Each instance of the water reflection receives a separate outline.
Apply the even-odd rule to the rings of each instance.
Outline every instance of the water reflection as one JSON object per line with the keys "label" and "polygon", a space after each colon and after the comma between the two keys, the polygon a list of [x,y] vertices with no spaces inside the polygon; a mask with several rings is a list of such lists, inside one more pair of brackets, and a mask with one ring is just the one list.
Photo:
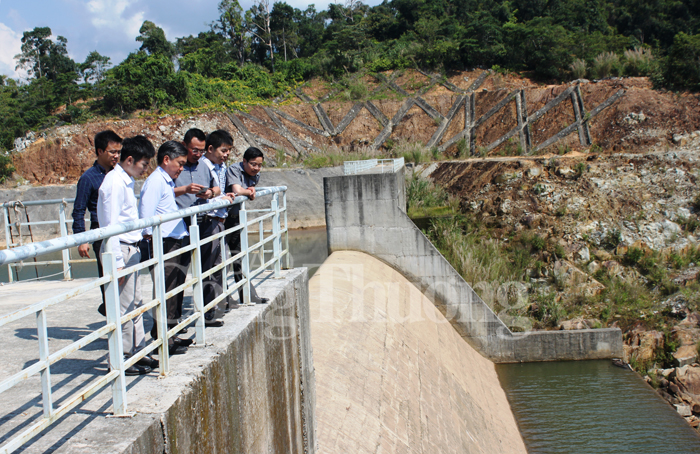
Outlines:
{"label": "water reflection", "polygon": [[589,453],[593,454],[622,453],[636,454],[649,453],[700,453],[700,436],[634,372],[613,366],[610,361],[578,361],[501,365],[497,366],[500,381],[508,397],[529,453]]}

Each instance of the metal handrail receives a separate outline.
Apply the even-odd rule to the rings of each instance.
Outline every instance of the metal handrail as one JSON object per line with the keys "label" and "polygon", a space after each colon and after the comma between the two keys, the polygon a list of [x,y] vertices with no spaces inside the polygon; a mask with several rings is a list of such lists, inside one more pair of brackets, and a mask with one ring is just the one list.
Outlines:
{"label": "metal handrail", "polygon": [[373,168],[381,165],[381,173],[390,172],[396,172],[405,165],[405,161],[403,157],[399,158],[393,159],[371,159],[355,161],[344,161],[344,174],[349,175],[356,174]]}
{"label": "metal handrail", "polygon": [[[249,220],[245,204],[248,198],[243,196],[236,197],[233,202],[215,200],[207,204],[132,222],[102,228],[0,251],[0,266],[67,249],[82,244],[99,240],[116,241],[115,235],[153,227],[154,258],[128,268],[117,269],[114,255],[108,246],[103,254],[104,276],[60,295],[52,296],[39,302],[0,317],[0,328],[26,316],[36,315],[39,349],[39,360],[12,376],[0,382],[0,394],[34,375],[40,374],[42,386],[43,417],[0,447],[0,454],[9,454],[31,439],[107,384],[111,384],[114,415],[127,415],[127,402],[125,370],[150,353],[158,349],[161,376],[170,370],[167,339],[177,334],[185,326],[195,322],[195,338],[198,345],[205,345],[205,313],[238,289],[243,288],[243,304],[250,304],[250,280],[272,266],[276,278],[281,277],[282,257],[286,257],[286,267],[289,268],[289,253],[286,194],[286,186],[260,188],[256,193],[257,198],[272,196],[270,208],[262,211],[259,217]],[[163,251],[161,225],[166,222],[231,206],[240,203],[239,224],[216,235],[222,240],[228,234],[241,231],[241,252],[230,259],[226,258],[225,246],[221,245],[223,264],[215,268],[224,274],[222,294],[205,306],[202,293],[204,274],[201,269],[201,245],[210,239],[200,240],[199,227],[195,221],[190,227],[190,246],[166,255]],[[107,324],[53,353],[49,351],[46,312],[47,308],[97,288],[102,284],[106,285],[105,294]],[[51,384],[51,365],[105,335],[108,337],[110,372],[99,380],[86,386],[58,407],[54,407]],[[118,279],[123,276],[154,265],[155,298],[123,316],[120,312]],[[125,359],[122,341],[122,324],[150,309],[154,310],[158,338],[130,358]],[[166,293],[164,270],[164,260],[185,253],[192,254],[193,277],[177,288]],[[189,288],[193,289],[194,312],[174,328],[168,329],[166,299]],[[237,259],[241,260],[243,279],[227,289],[228,265]],[[259,224],[261,242],[248,246],[248,226]],[[250,270],[249,255],[259,250],[262,264],[254,270]],[[273,243],[271,260],[264,261],[264,245]],[[271,231],[260,228],[265,220],[272,223]],[[264,233],[271,233],[266,239],[262,239]],[[283,250],[282,243],[283,235],[286,242]]]}

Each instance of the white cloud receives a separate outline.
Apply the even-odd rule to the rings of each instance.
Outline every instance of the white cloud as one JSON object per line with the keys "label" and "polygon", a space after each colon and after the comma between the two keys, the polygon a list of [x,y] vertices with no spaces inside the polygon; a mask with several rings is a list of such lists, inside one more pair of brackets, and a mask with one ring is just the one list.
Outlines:
{"label": "white cloud", "polygon": [[90,0],[86,5],[88,10],[92,16],[91,21],[92,25],[99,30],[109,29],[110,30],[120,30],[126,35],[130,37],[138,36],[138,32],[144,20],[145,13],[141,11],[134,12],[130,17],[124,17],[127,8],[133,4],[135,0]]}
{"label": "white cloud", "polygon": [[21,34],[14,31],[4,24],[0,22],[0,73],[14,78],[27,76],[21,69],[20,72],[15,71],[16,62],[13,57],[21,52]]}

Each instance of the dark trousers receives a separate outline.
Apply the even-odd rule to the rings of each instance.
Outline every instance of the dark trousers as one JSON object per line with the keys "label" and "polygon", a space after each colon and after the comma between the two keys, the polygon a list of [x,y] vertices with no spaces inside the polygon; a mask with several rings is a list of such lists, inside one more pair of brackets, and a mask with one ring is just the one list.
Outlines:
{"label": "dark trousers", "polygon": [[[241,230],[239,230],[226,236],[226,240],[230,253],[232,257],[241,252]],[[236,282],[240,282],[243,278],[242,269],[242,259],[237,259],[233,263],[234,278]],[[226,218],[225,229],[228,229],[237,226],[239,223],[239,217],[237,213],[234,215],[230,215]],[[251,302],[255,303],[259,303],[261,299],[258,295],[254,286],[250,284],[250,292]],[[242,287],[238,289],[239,297],[239,302],[243,304],[243,292]]]}
{"label": "dark trousers", "polygon": [[[185,282],[188,268],[191,261],[191,253],[189,252],[174,257],[164,261],[165,292],[167,293],[181,285]],[[177,325],[182,314],[184,291],[166,299],[167,323],[169,329]],[[167,254],[189,245],[189,237],[185,237],[181,239],[167,238],[163,238],[163,254]],[[154,316],[154,324],[151,330],[151,335],[153,339],[157,339],[157,327],[155,323],[155,313]],[[154,267],[150,267],[151,275],[154,280],[154,295],[155,293],[155,286]],[[169,346],[174,343],[172,337],[169,341]]]}
{"label": "dark trousers", "polygon": [[[166,293],[171,291],[184,283],[186,279],[187,271],[191,261],[191,253],[189,252],[170,258],[164,262],[164,270]],[[172,297],[167,299],[166,303],[168,322],[169,327],[175,326],[182,315],[184,292],[180,292]],[[164,238],[163,243],[163,253],[167,254],[189,245],[189,237],[185,237],[181,239]]]}
{"label": "dark trousers", "polygon": [[[221,264],[221,241],[218,239],[201,246],[201,267],[203,273],[220,264]],[[208,304],[223,292],[223,274],[225,270],[223,268],[221,271],[214,273],[203,280],[203,293],[204,305]],[[224,223],[216,218],[204,216],[200,224],[200,237],[203,240],[224,230]],[[205,317],[208,320],[212,320],[218,317],[220,312],[216,310],[210,310]],[[225,300],[219,305],[221,309],[225,309]]]}
{"label": "dark trousers", "polygon": [[[95,254],[96,258],[98,274],[98,277],[103,277],[103,270],[101,257],[101,253],[100,253],[103,240],[98,240],[93,243],[93,250]],[[105,285],[100,286],[102,297],[102,305],[106,304],[105,301]]]}

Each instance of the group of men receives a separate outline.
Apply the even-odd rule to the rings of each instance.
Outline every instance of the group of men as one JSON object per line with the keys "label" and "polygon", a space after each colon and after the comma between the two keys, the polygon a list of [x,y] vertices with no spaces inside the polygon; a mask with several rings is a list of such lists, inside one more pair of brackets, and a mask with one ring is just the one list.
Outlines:
{"label": "group of men", "polygon": [[[167,141],[156,150],[147,138],[140,136],[123,139],[113,131],[102,131],[95,136],[96,161],[81,177],[78,183],[73,213],[73,233],[85,232],[85,210],[90,212],[90,229],[125,223],[207,203],[214,199],[232,200],[238,194],[253,200],[265,156],[258,148],[250,147],[245,151],[242,162],[225,167],[233,145],[233,137],[226,130],[216,130],[207,135],[199,129],[191,129],[185,134],[183,142]],[[152,228],[134,231],[112,237],[107,241],[95,241],[92,246],[97,260],[98,275],[103,276],[102,252],[111,252],[115,259],[117,270],[133,266],[146,259],[152,239]],[[204,239],[239,224],[239,204],[197,215],[200,237]],[[186,217],[161,224],[162,248],[164,255],[189,245],[190,218]],[[119,278],[118,284],[120,315],[131,312],[142,304],[138,271]],[[184,252],[164,262],[164,272],[166,293],[180,286],[185,282],[192,255]],[[140,314],[122,325],[122,338],[125,357],[129,357],[145,347],[145,333],[142,318]],[[220,264],[223,242],[217,239],[201,246],[201,269],[205,272]],[[224,269],[205,278],[203,284],[204,306],[222,294],[224,273]],[[182,316],[184,291],[166,300],[168,330],[178,325]],[[205,325],[215,327],[222,326],[221,314],[231,309],[230,297],[205,314]],[[158,367],[158,360],[147,356],[125,370],[127,375],[144,375]],[[135,179],[143,174],[152,158],[157,155],[158,166],[143,184],[138,203],[134,191]],[[169,354],[184,354],[193,340],[174,336],[168,342]],[[225,237],[231,255],[240,253],[240,230]],[[259,297],[251,285],[251,303],[266,303],[268,299]],[[237,282],[242,278],[240,259],[234,263],[234,276]],[[78,249],[81,257],[89,257],[89,244],[83,244]],[[102,286],[102,303],[97,310],[105,316],[105,290]],[[154,339],[159,336],[155,322],[150,334]],[[239,288],[239,299],[243,301],[243,291]]]}

